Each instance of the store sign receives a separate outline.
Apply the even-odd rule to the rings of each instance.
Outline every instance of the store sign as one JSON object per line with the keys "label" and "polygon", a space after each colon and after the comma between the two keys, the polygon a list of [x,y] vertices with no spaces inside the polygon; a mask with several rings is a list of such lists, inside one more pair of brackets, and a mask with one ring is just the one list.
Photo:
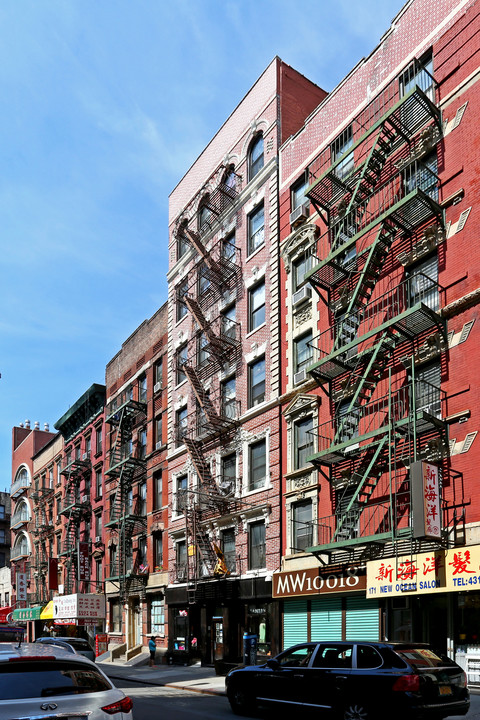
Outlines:
{"label": "store sign", "polygon": [[418,554],[367,562],[367,596],[372,598],[401,596],[411,594],[429,594],[439,592],[451,592],[473,590],[480,590],[480,546],[466,546],[466,547],[435,551],[428,553]]}
{"label": "store sign", "polygon": [[54,619],[98,619],[105,618],[105,599],[104,595],[92,594],[74,594],[65,596],[58,596],[54,598],[54,610],[53,615]]}
{"label": "store sign", "polygon": [[26,573],[20,573],[16,572],[16,597],[17,601],[27,601],[27,586]]}
{"label": "store sign", "polygon": [[78,542],[78,557],[79,561],[78,566],[78,577],[79,581],[85,581],[89,580],[90,576],[90,567],[89,548],[89,544],[86,542]]}
{"label": "store sign", "polygon": [[365,566],[352,566],[333,573],[319,567],[273,574],[273,591],[271,595],[275,598],[288,597],[366,590]]}
{"label": "store sign", "polygon": [[422,538],[441,539],[441,513],[440,500],[441,496],[438,466],[425,462],[416,462],[411,464],[410,473],[412,489],[413,538]]}

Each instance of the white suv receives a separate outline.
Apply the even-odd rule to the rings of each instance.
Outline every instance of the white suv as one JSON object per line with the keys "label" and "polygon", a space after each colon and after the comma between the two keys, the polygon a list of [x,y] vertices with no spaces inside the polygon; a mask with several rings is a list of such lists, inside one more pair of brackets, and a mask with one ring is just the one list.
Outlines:
{"label": "white suv", "polygon": [[108,720],[133,720],[132,709],[133,701],[120,690],[115,688],[109,679],[94,663],[80,655],[70,653],[64,649],[53,645],[28,643],[18,645],[3,642],[0,646],[0,720]]}

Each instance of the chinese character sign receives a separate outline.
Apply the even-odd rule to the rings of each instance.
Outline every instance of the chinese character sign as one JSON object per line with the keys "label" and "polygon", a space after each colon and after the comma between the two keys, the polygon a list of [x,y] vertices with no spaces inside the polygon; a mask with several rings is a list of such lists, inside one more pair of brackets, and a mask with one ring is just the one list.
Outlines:
{"label": "chinese character sign", "polygon": [[79,619],[96,619],[105,618],[105,598],[103,595],[91,594],[75,594],[66,596],[58,596],[54,598],[54,619],[66,619],[70,618]]}
{"label": "chinese character sign", "polygon": [[412,487],[412,509],[413,533],[415,538],[425,538],[440,539],[442,531],[441,502],[441,492],[438,466],[424,462],[416,462],[411,465],[410,476]]}
{"label": "chinese character sign", "polygon": [[89,579],[90,575],[89,548],[88,542],[78,542],[78,556],[79,560],[78,571],[78,577],[79,581],[85,581]]}
{"label": "chinese character sign", "polygon": [[27,601],[27,588],[26,573],[16,573],[16,591],[17,601]]}

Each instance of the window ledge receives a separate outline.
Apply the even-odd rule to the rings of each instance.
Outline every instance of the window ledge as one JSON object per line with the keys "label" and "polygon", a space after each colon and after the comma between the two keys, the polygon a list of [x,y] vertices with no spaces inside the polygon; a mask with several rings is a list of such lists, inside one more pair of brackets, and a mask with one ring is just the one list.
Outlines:
{"label": "window ledge", "polygon": [[260,246],[255,249],[252,253],[247,256],[245,262],[247,262],[249,261],[257,255],[260,251],[266,247],[266,242],[264,241]]}
{"label": "window ledge", "polygon": [[245,497],[260,493],[269,490],[271,490],[273,487],[271,482],[268,482],[260,488],[257,488],[253,490],[249,490],[242,493],[242,497]]}
{"label": "window ledge", "polygon": [[265,321],[255,328],[247,333],[245,337],[246,339],[248,338],[260,329],[266,326],[266,321]]}

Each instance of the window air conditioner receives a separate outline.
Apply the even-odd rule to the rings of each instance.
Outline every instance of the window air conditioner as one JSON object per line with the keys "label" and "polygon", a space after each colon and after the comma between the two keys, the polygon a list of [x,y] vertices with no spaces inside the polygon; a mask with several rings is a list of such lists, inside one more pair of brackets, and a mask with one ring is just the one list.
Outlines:
{"label": "window air conditioner", "polygon": [[81,499],[82,503],[87,503],[89,500],[89,495],[85,494],[86,495],[83,495]]}
{"label": "window air conditioner", "polygon": [[290,225],[294,227],[300,224],[304,221],[309,217],[310,207],[309,202],[304,202],[296,208],[290,215]]}
{"label": "window air conditioner", "polygon": [[89,456],[89,453],[88,452],[84,452],[82,456],[82,460],[84,461],[88,460]]}
{"label": "window air conditioner", "polygon": [[294,385],[297,385],[303,382],[307,379],[307,374],[305,369],[303,369],[298,372],[294,374]]}
{"label": "window air conditioner", "polygon": [[162,446],[162,441],[157,441],[155,447],[156,450],[159,450]]}
{"label": "window air conditioner", "polygon": [[156,393],[160,391],[162,387],[162,383],[160,382],[156,382],[154,386],[154,393]]}
{"label": "window air conditioner", "polygon": [[303,302],[309,299],[311,299],[312,295],[312,290],[309,285],[305,285],[293,294],[292,299],[292,306],[294,307]]}
{"label": "window air conditioner", "polygon": [[101,541],[101,536],[96,536],[95,539],[95,543],[100,543]]}

